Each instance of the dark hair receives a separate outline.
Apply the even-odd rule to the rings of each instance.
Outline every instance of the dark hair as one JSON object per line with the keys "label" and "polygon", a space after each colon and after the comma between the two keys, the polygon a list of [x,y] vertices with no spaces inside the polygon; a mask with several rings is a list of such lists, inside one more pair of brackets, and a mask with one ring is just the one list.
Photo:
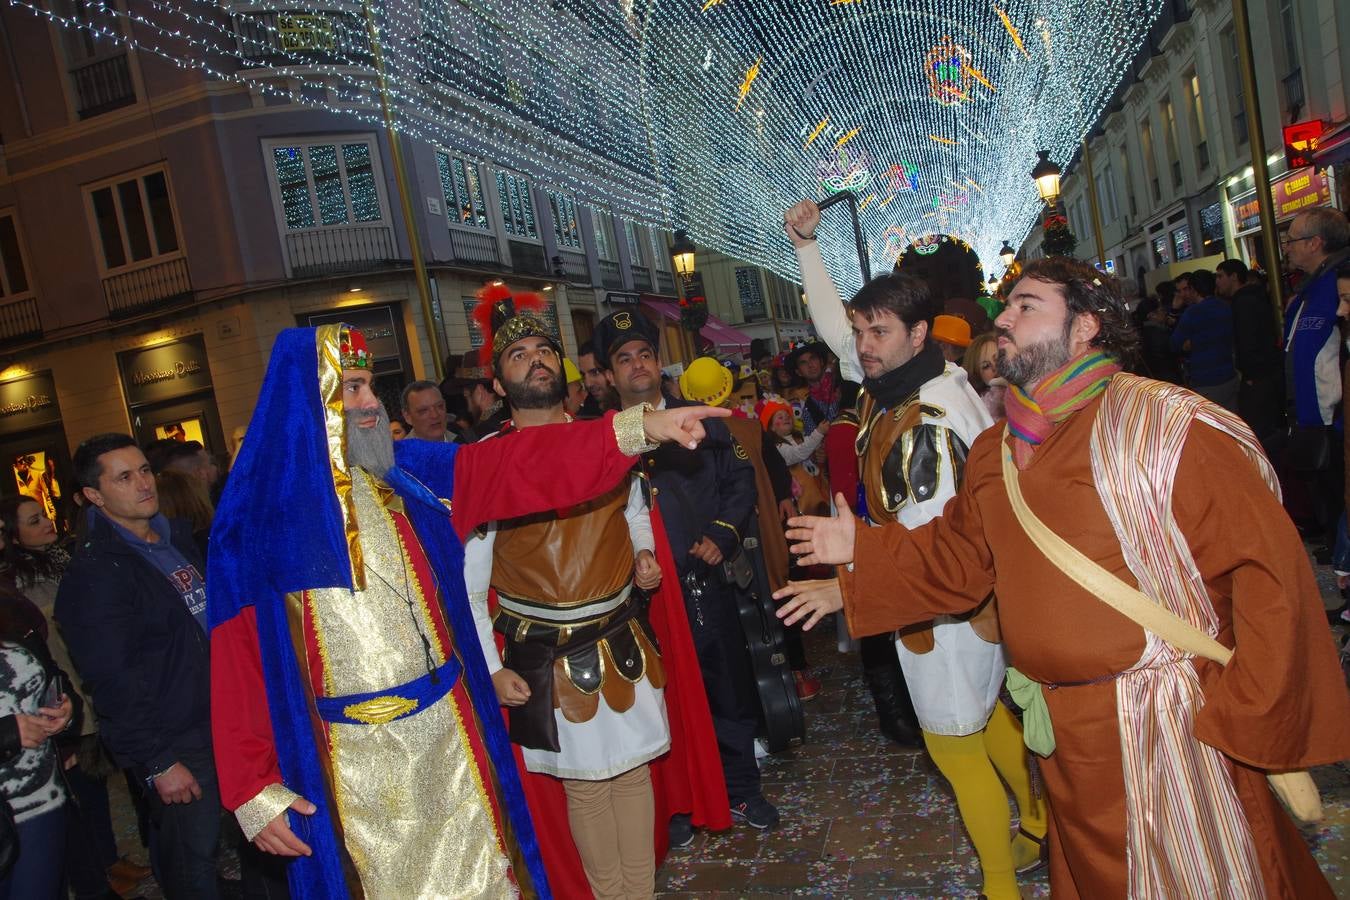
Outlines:
{"label": "dark hair", "polygon": [[1215,292],[1216,281],[1213,272],[1205,269],[1198,269],[1177,275],[1177,281],[1185,281],[1203,298],[1213,296]]}
{"label": "dark hair", "polygon": [[102,472],[101,458],[104,454],[129,447],[137,447],[136,441],[129,435],[118,433],[106,433],[93,436],[80,444],[74,453],[73,466],[77,483],[81,487],[97,489],[99,478]]}
{"label": "dark hair", "polygon": [[1216,271],[1221,272],[1231,277],[1236,277],[1241,281],[1245,282],[1249,272],[1248,268],[1244,262],[1238,259],[1225,259],[1216,266]]}
{"label": "dark hair", "polygon": [[1157,284],[1155,288],[1155,292],[1160,302],[1165,306],[1171,306],[1175,295],[1176,287],[1175,282],[1171,281],[1164,281]]}
{"label": "dark hair", "polygon": [[874,279],[866,284],[848,303],[848,311],[860,313],[869,321],[873,321],[879,312],[886,311],[896,316],[909,328],[913,328],[920,322],[926,322],[930,335],[935,317],[942,313],[942,304],[933,297],[924,280],[901,272],[892,272]]}
{"label": "dark hair", "polygon": [[207,490],[198,479],[169,469],[156,476],[156,484],[160,502],[160,511],[169,518],[182,519],[191,522],[193,532],[209,531],[214,513]]}
{"label": "dark hair", "polygon": [[412,382],[403,388],[400,399],[400,410],[408,410],[408,404],[409,398],[412,393],[428,390],[435,390],[440,394],[440,388],[437,383],[427,380],[418,380]]}
{"label": "dark hair", "polygon": [[588,340],[580,344],[577,351],[578,358],[587,355],[597,355],[593,341],[588,339]]}
{"label": "dark hair", "polygon": [[1065,327],[1077,315],[1095,315],[1099,324],[1098,334],[1090,341],[1090,345],[1117,359],[1127,369],[1136,361],[1139,343],[1138,334],[1122,298],[1117,280],[1098,272],[1093,266],[1078,259],[1066,257],[1048,257],[1028,262],[1019,281],[1028,278],[1062,287],[1069,316]]}
{"label": "dark hair", "polygon": [[1346,279],[1350,279],[1350,261],[1342,263],[1337,269],[1335,276],[1337,280]]}
{"label": "dark hair", "polygon": [[[68,556],[64,554],[48,553],[48,548],[28,548],[20,546],[18,534],[18,509],[25,504],[33,503],[42,508],[40,501],[23,494],[17,494],[0,499],[0,519],[3,523],[4,548],[0,555],[12,574],[17,587],[21,590],[30,586],[40,578],[59,579]],[[55,541],[51,547],[58,546]]]}
{"label": "dark hair", "polygon": [[155,458],[151,458],[150,452],[147,450],[147,459],[151,462],[152,470],[156,475],[172,466],[176,462],[183,460],[189,461],[196,464],[198,455],[205,449],[199,441],[190,441],[182,442],[169,440],[163,447],[157,441],[155,446],[156,454]]}
{"label": "dark hair", "polygon": [[859,383],[845,380],[840,382],[839,389],[840,396],[839,405],[841,411],[851,410],[856,407],[861,387]]}

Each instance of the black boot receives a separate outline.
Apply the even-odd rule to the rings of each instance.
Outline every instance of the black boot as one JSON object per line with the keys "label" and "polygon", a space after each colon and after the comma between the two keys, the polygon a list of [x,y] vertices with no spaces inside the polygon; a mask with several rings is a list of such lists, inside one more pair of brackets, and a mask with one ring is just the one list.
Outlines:
{"label": "black boot", "polygon": [[881,733],[901,747],[914,748],[923,746],[921,733],[916,714],[897,659],[892,663],[878,665],[864,669],[864,674],[877,711]]}

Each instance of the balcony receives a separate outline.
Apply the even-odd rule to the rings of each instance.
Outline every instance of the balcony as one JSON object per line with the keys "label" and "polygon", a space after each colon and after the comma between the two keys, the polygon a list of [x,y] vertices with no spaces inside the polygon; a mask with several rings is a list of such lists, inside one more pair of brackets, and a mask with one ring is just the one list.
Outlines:
{"label": "balcony", "polygon": [[366,271],[388,265],[395,260],[394,240],[391,227],[385,226],[342,226],[290,232],[285,235],[287,266],[291,277],[304,278]]}
{"label": "balcony", "polygon": [[267,67],[311,64],[370,65],[372,60],[365,22],[359,15],[331,10],[259,11],[239,11],[235,17],[235,31],[239,39],[240,57],[248,64]]}
{"label": "balcony", "polygon": [[674,278],[671,273],[657,270],[656,274],[655,283],[655,292],[659,294],[670,295],[675,295],[676,291]]}
{"label": "balcony", "polygon": [[616,290],[622,290],[624,285],[619,263],[603,259],[598,261],[601,278],[601,286],[607,289]]}
{"label": "balcony", "polygon": [[471,231],[466,229],[450,228],[449,233],[452,251],[452,257],[455,262],[474,267],[494,268],[500,265],[500,253],[497,241],[491,232],[483,231]]}
{"label": "balcony", "polygon": [[81,62],[71,67],[69,71],[76,97],[77,113],[80,119],[87,119],[137,102],[125,52],[115,56]]}
{"label": "balcony", "polygon": [[544,249],[540,244],[530,243],[522,241],[510,240],[508,244],[513,270],[519,273],[546,277],[552,275]]}
{"label": "balcony", "polygon": [[42,337],[43,331],[38,311],[37,299],[33,296],[21,299],[6,301],[0,304],[0,346]]}
{"label": "balcony", "polygon": [[555,265],[554,274],[565,278],[570,283],[576,285],[591,285],[591,279],[585,256],[582,254],[564,250],[560,250],[554,259]]}
{"label": "balcony", "polygon": [[1300,68],[1296,68],[1282,79],[1290,123],[1298,120],[1304,106],[1305,100],[1304,86]]}
{"label": "balcony", "polygon": [[103,287],[110,318],[120,318],[173,305],[189,297],[192,292],[187,259],[180,257],[154,263],[129,271],[103,278]]}
{"label": "balcony", "polygon": [[653,284],[651,270],[647,267],[639,265],[630,265],[629,267],[633,282],[634,290],[642,292],[651,292],[653,289]]}

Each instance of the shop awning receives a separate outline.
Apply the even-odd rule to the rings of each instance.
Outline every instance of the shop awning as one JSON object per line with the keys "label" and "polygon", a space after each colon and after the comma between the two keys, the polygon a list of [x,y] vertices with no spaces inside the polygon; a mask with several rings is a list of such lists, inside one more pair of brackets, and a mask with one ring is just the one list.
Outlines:
{"label": "shop awning", "polygon": [[[749,336],[709,313],[708,320],[700,331],[701,336],[711,342],[719,351],[732,351],[749,352],[751,341]],[[644,295],[640,301],[642,305],[669,320],[678,322],[682,317],[677,300],[652,297]]]}
{"label": "shop awning", "polygon": [[1316,168],[1321,169],[1350,161],[1350,123],[1345,123],[1321,138],[1318,147],[1313,156],[1313,164]]}

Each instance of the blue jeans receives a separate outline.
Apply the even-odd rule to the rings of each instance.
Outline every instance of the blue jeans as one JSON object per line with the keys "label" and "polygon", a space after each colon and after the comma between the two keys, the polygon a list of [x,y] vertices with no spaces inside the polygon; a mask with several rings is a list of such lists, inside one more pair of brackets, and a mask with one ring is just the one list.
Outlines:
{"label": "blue jeans", "polygon": [[20,852],[14,868],[8,877],[0,882],[0,900],[57,900],[64,897],[64,860],[66,845],[66,826],[68,811],[64,806],[20,823],[18,827]]}
{"label": "blue jeans", "polygon": [[221,805],[211,749],[180,753],[178,761],[189,769],[200,786],[202,798],[185,804],[164,804],[153,786],[146,790],[150,821],[150,860],[155,876],[168,900],[218,900],[216,852],[220,828]]}

